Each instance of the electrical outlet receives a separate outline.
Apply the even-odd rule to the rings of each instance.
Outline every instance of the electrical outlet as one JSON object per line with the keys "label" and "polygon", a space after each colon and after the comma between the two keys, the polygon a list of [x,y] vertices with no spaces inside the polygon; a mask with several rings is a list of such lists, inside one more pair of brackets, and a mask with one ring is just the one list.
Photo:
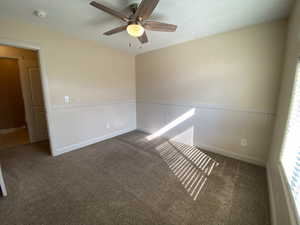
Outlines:
{"label": "electrical outlet", "polygon": [[107,123],[106,126],[107,129],[111,128],[110,127],[110,123]]}
{"label": "electrical outlet", "polygon": [[246,147],[248,144],[248,140],[246,138],[242,138],[240,142],[240,143],[242,147]]}

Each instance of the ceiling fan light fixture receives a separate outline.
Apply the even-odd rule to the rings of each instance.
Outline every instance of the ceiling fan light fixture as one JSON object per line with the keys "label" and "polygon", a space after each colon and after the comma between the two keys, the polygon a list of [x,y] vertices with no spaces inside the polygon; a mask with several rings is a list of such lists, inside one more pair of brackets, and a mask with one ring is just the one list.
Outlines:
{"label": "ceiling fan light fixture", "polygon": [[171,24],[163,23],[155,21],[148,21],[160,0],[133,0],[135,1],[139,1],[140,3],[131,4],[130,7],[131,14],[129,15],[124,14],[124,12],[114,10],[102,4],[95,1],[90,2],[90,5],[127,23],[123,25],[110,30],[102,34],[108,36],[113,35],[127,30],[127,31],[130,36],[138,38],[139,42],[142,44],[148,43],[148,38],[145,29],[153,31],[166,32],[175,32],[178,26]]}
{"label": "ceiling fan light fixture", "polygon": [[128,34],[134,37],[141,37],[143,34],[145,30],[144,29],[141,25],[137,24],[130,24],[127,26],[127,30]]}

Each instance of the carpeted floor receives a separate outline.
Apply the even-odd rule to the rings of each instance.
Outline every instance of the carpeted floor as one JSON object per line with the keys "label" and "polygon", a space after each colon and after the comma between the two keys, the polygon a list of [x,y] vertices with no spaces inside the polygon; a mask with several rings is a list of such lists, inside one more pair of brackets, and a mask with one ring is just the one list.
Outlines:
{"label": "carpeted floor", "polygon": [[69,153],[54,158],[49,155],[48,143],[41,143],[16,147],[16,149],[0,150],[0,159],[8,191],[8,198],[0,198],[0,225],[50,225],[111,225],[162,225],[266,225],[270,224],[266,173],[264,168],[252,165],[218,155],[201,151],[195,148],[171,142],[161,138],[150,141],[145,140],[146,133],[136,131]]}

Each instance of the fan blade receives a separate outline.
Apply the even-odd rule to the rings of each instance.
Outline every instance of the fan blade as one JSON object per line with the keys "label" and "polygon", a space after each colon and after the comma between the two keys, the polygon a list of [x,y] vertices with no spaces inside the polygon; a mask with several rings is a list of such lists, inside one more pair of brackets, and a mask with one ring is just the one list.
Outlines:
{"label": "fan blade", "polygon": [[138,37],[139,41],[143,44],[147,43],[148,41],[148,39],[145,31],[142,36]]}
{"label": "fan blade", "polygon": [[147,21],[143,23],[144,28],[150,30],[155,31],[168,32],[172,32],[176,31],[177,27],[177,25],[169,24],[153,21]]}
{"label": "fan blade", "polygon": [[135,19],[142,18],[144,20],[148,19],[154,10],[157,5],[159,1],[160,0],[143,0],[138,7],[137,11],[135,13],[134,17]]}
{"label": "fan blade", "polygon": [[122,13],[109,8],[105,6],[94,1],[93,1],[89,3],[91,4],[89,5],[91,5],[103,11],[120,19],[126,22],[130,21],[129,20],[129,18],[125,15]]}
{"label": "fan blade", "polygon": [[115,34],[126,30],[127,26],[128,25],[124,26],[121,26],[111,30],[104,33],[104,35],[108,35],[107,36]]}

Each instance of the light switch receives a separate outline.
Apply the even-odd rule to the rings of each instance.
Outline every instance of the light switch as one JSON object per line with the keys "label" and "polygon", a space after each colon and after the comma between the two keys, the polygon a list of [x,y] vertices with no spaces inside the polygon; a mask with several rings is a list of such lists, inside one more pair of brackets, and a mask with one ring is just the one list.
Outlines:
{"label": "light switch", "polygon": [[64,96],[64,102],[66,103],[70,103],[70,96]]}

